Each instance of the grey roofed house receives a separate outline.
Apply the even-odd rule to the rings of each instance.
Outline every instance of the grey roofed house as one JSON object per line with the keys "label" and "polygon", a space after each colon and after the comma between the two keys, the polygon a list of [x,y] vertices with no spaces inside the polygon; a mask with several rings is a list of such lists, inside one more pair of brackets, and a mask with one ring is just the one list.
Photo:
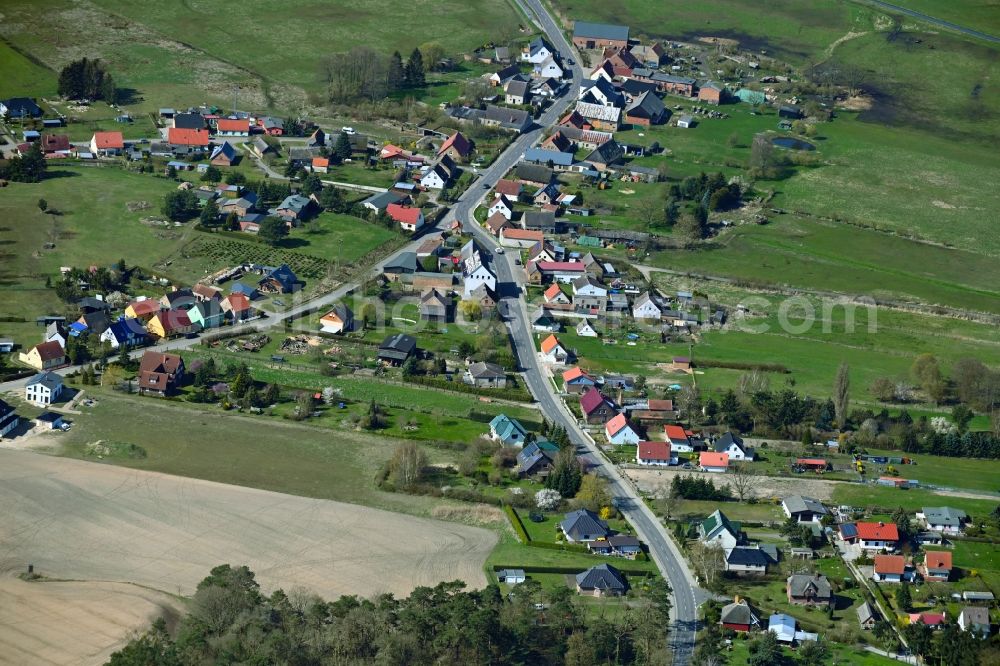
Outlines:
{"label": "grey roofed house", "polygon": [[180,113],[173,116],[173,124],[174,128],[199,130],[204,129],[206,125],[204,117],[200,114],[196,113]]}
{"label": "grey roofed house", "polygon": [[401,253],[397,258],[386,263],[383,269],[383,273],[415,273],[418,269],[418,264],[415,252],[409,251]]}
{"label": "grey roofed house", "polygon": [[511,96],[525,98],[529,92],[529,82],[519,77],[515,77],[508,82],[505,92],[507,96]]}
{"label": "grey roofed house", "polygon": [[666,109],[662,101],[652,91],[645,91],[626,108],[626,115],[631,116],[646,118],[655,123],[660,121],[666,112]]}
{"label": "grey roofed house", "polygon": [[495,48],[494,58],[499,62],[503,62],[510,59],[510,51],[509,47],[503,46],[499,46]]}
{"label": "grey roofed house", "polygon": [[793,516],[800,514],[807,513],[819,515],[825,515],[829,513],[828,509],[819,500],[809,497],[798,495],[794,495],[783,499],[782,502],[786,510]]}
{"label": "grey roofed house", "polygon": [[622,113],[622,108],[615,106],[605,106],[601,104],[579,101],[576,106],[576,111],[582,116],[587,119],[594,119],[605,122],[616,123],[620,121]]}
{"label": "grey roofed house", "polygon": [[312,158],[319,156],[319,149],[315,148],[300,146],[293,146],[288,149],[289,160],[295,162],[311,162]]}
{"label": "grey roofed house", "polygon": [[560,522],[559,527],[569,540],[577,542],[594,540],[608,536],[609,530],[607,523],[599,518],[595,513],[585,509],[580,509],[565,514],[564,520]]}
{"label": "grey roofed house", "polygon": [[551,161],[554,165],[563,166],[571,166],[574,162],[574,155],[570,152],[562,152],[537,148],[529,148],[525,153],[523,158],[524,162],[546,165]]}
{"label": "grey roofed house", "polygon": [[364,200],[362,203],[365,207],[378,211],[382,211],[386,209],[389,204],[401,203],[407,196],[390,191],[375,194]]}
{"label": "grey roofed house", "polygon": [[496,380],[506,378],[506,373],[502,367],[497,364],[479,361],[471,364],[467,370],[470,376],[474,379]]}
{"label": "grey roofed house", "polygon": [[406,334],[398,333],[386,337],[380,345],[377,358],[395,363],[400,363],[407,360],[413,353],[416,348],[416,339]]}
{"label": "grey roofed house", "polygon": [[108,310],[110,307],[106,301],[92,297],[84,297],[77,302],[77,306],[82,310]]}
{"label": "grey roofed house", "polygon": [[419,306],[419,314],[421,319],[442,322],[447,321],[450,307],[450,301],[445,294],[434,288],[426,290],[421,294]]}
{"label": "grey roofed house", "polygon": [[579,589],[584,590],[594,590],[609,594],[623,594],[627,588],[627,584],[622,574],[613,566],[606,564],[600,564],[576,575],[576,582]]}
{"label": "grey roofed house", "polygon": [[54,391],[63,385],[62,379],[58,374],[47,371],[38,374],[31,378],[26,384],[26,386],[31,386],[40,385],[52,391]]}
{"label": "grey roofed house", "polygon": [[865,627],[878,621],[878,617],[870,604],[866,600],[856,610],[859,623],[864,627]]}
{"label": "grey roofed house", "polygon": [[256,150],[258,154],[262,155],[269,152],[273,152],[273,148],[261,137],[257,135],[251,142],[252,147]]}
{"label": "grey roofed house", "polygon": [[759,616],[746,600],[742,599],[739,601],[731,603],[723,607],[720,614],[720,622],[723,624],[729,624],[753,626],[759,625],[760,621]]}
{"label": "grey roofed house", "polygon": [[832,598],[832,589],[828,580],[825,576],[821,575],[799,574],[793,574],[787,578],[788,592],[793,597],[800,598],[807,597],[821,600],[825,599],[828,600]]}
{"label": "grey roofed house", "polygon": [[530,113],[524,110],[501,107],[490,104],[484,110],[475,116],[484,124],[491,126],[498,126],[503,129],[512,131],[523,132],[532,124],[532,117]]}
{"label": "grey roofed house", "polygon": [[928,525],[941,526],[960,528],[963,523],[968,519],[968,515],[964,511],[948,507],[923,507],[921,513],[923,514]]}
{"label": "grey roofed house", "polygon": [[988,608],[967,606],[962,608],[959,614],[959,625],[966,631],[978,633],[982,633],[987,636],[990,632],[991,626],[990,614]]}
{"label": "grey roofed house", "polygon": [[645,92],[652,92],[656,90],[656,84],[654,83],[641,81],[630,78],[621,83],[621,91],[630,96],[637,98]]}
{"label": "grey roofed house", "polygon": [[629,35],[629,26],[607,24],[586,22],[582,21],[574,21],[574,32],[573,36],[576,38],[588,38],[621,41],[628,41]]}
{"label": "grey roofed house", "polygon": [[521,222],[524,229],[529,230],[554,230],[556,226],[554,213],[547,211],[528,211],[523,214]]}
{"label": "grey roofed house", "polygon": [[619,161],[624,154],[624,148],[615,140],[613,139],[604,143],[590,153],[584,160],[592,163],[609,165]]}
{"label": "grey roofed house", "polygon": [[515,171],[515,178],[519,180],[545,185],[549,183],[553,180],[553,171],[545,166],[521,162],[518,165]]}

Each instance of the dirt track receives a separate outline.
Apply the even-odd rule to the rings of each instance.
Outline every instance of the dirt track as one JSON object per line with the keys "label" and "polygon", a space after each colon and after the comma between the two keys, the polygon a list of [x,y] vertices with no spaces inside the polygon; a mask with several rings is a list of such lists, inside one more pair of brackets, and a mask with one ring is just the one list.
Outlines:
{"label": "dirt track", "polygon": [[[801,494],[827,501],[831,498],[835,482],[799,477],[771,477],[763,476],[757,477],[757,484],[754,495],[759,498],[782,497],[792,494]],[[655,470],[629,468],[626,473],[643,491],[652,492],[667,488],[675,476],[693,474],[709,478],[718,485],[723,485],[729,480],[725,474],[709,474],[701,472],[692,472],[688,470],[671,469]]]}
{"label": "dirt track", "polygon": [[[246,564],[254,570],[263,589],[304,587],[329,599],[345,594],[370,595],[383,592],[405,595],[417,585],[432,585],[444,580],[462,579],[475,588],[485,584],[483,564],[497,537],[487,530],[362,507],[56,457],[22,451],[0,450],[0,579],[13,577],[32,562],[36,572],[52,579],[132,582],[174,594],[188,595],[213,566],[221,563]],[[0,621],[0,645],[21,643],[23,629]],[[124,607],[116,595],[107,595],[108,613]],[[19,596],[13,612],[26,603],[27,597]],[[6,605],[6,587],[0,589],[0,597]],[[0,664],[8,659],[0,649]]]}

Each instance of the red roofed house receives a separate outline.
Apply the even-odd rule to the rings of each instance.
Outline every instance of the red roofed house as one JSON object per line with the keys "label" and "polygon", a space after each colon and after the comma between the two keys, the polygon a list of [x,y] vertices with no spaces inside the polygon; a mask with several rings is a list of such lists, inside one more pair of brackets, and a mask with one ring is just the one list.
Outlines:
{"label": "red roofed house", "polygon": [[946,623],[946,613],[923,612],[921,613],[909,613],[908,618],[910,624],[924,624],[936,630]]}
{"label": "red roofed house", "polygon": [[535,264],[540,281],[544,282],[553,281],[565,283],[570,283],[585,274],[586,268],[583,262],[565,262],[567,261],[553,262],[540,261],[538,262],[528,262]]}
{"label": "red roofed house", "polygon": [[654,465],[658,466],[677,465],[678,459],[671,449],[671,444],[668,442],[650,441],[643,441],[638,443],[636,462],[641,465]]}
{"label": "red roofed house", "polygon": [[150,394],[162,397],[166,396],[175,390],[182,382],[185,368],[183,360],[179,355],[155,352],[147,349],[143,355],[140,363],[138,388],[140,394]]}
{"label": "red roofed house", "polygon": [[496,185],[494,189],[496,194],[508,197],[508,199],[516,201],[522,192],[523,186],[520,182],[508,179],[501,179]]}
{"label": "red roofed house", "polygon": [[504,229],[509,226],[510,222],[507,217],[505,217],[503,213],[498,211],[489,216],[485,223],[487,230],[494,236],[498,237]]}
{"label": "red roofed house", "polygon": [[312,157],[311,170],[314,173],[328,173],[328,169],[330,161],[328,158],[320,157]]}
{"label": "red roofed house", "polygon": [[874,522],[860,522],[856,524],[859,543],[862,549],[891,551],[896,549],[899,539],[898,529],[894,523]]}
{"label": "red roofed house", "polygon": [[620,413],[608,421],[605,425],[605,433],[610,443],[615,445],[632,444],[638,444],[641,438],[629,422],[625,415]]}
{"label": "red roofed house", "polygon": [[162,307],[158,299],[145,298],[133,302],[128,305],[125,311],[126,317],[147,321],[155,315]]}
{"label": "red roofed house", "polygon": [[704,471],[716,473],[723,473],[727,471],[729,462],[729,455],[725,453],[706,452],[700,452],[699,461],[699,465]]}
{"label": "red roofed house", "polygon": [[65,351],[59,341],[55,340],[51,340],[37,345],[26,352],[19,354],[19,360],[24,363],[37,370],[47,370],[62,365],[66,363]]}
{"label": "red roofed house", "polygon": [[595,386],[596,386],[596,381],[588,375],[578,366],[565,370],[562,376],[564,390],[570,393],[582,393]]}
{"label": "red roofed house", "polygon": [[216,121],[216,133],[221,136],[249,136],[249,119],[237,119],[221,118]]}
{"label": "red roofed house", "polygon": [[419,208],[392,203],[386,207],[386,212],[394,221],[398,222],[403,230],[414,232],[423,226],[424,222],[424,218],[422,212]]}
{"label": "red roofed house", "polygon": [[41,147],[42,151],[46,156],[53,155],[57,153],[68,153],[71,148],[71,144],[68,135],[44,134],[41,140]]}
{"label": "red roofed house", "polygon": [[401,148],[392,144],[387,144],[381,149],[379,157],[384,160],[397,158],[404,157],[408,154]]}
{"label": "red roofed house", "polygon": [[168,143],[172,145],[179,145],[201,147],[207,147],[209,144],[209,133],[207,129],[186,129],[172,127],[168,129]]}
{"label": "red roofed house", "polygon": [[665,425],[664,428],[667,440],[671,442],[672,450],[677,453],[686,453],[693,452],[694,448],[690,438],[691,433],[678,425]]}
{"label": "red roofed house", "polygon": [[584,419],[590,424],[603,424],[615,416],[617,412],[614,407],[597,388],[593,387],[580,397],[580,406]]}
{"label": "red roofed house", "polygon": [[148,322],[147,329],[150,334],[162,339],[166,339],[194,332],[194,327],[186,311],[179,308],[178,309],[160,310]]}
{"label": "red roofed house", "polygon": [[949,551],[927,551],[925,555],[925,560],[921,569],[921,573],[926,581],[947,582],[950,578],[953,567],[952,560],[952,553]]}
{"label": "red roofed house", "polygon": [[249,298],[245,294],[239,293],[232,293],[221,301],[222,309],[229,317],[235,321],[242,321],[251,317],[253,313]]}
{"label": "red roofed house", "polygon": [[471,154],[472,146],[466,137],[460,132],[456,132],[443,143],[437,154],[438,156],[447,155],[456,161],[463,161]]}
{"label": "red roofed house", "polygon": [[569,355],[568,353],[558,340],[555,335],[550,335],[541,342],[540,348],[543,359],[549,362],[558,363],[563,363],[568,359]]}
{"label": "red roofed house", "polygon": [[829,466],[827,461],[824,459],[802,458],[797,458],[795,464],[795,466],[805,470],[810,470],[818,472],[822,472],[827,470]]}
{"label": "red roofed house", "polygon": [[111,155],[119,155],[124,148],[124,140],[121,132],[113,131],[103,131],[94,133],[90,143],[90,149],[93,154],[106,156]]}
{"label": "red roofed house", "polygon": [[570,299],[560,287],[558,283],[554,283],[548,287],[543,294],[544,299],[547,303],[568,304],[572,303]]}
{"label": "red roofed house", "polygon": [[544,240],[544,235],[542,231],[532,230],[526,230],[509,227],[502,229],[499,236],[501,245],[507,247],[530,248],[536,243]]}
{"label": "red roofed house", "polygon": [[913,580],[912,572],[908,573],[905,558],[899,555],[878,554],[874,556],[873,580],[880,582],[893,582],[898,583],[904,580]]}

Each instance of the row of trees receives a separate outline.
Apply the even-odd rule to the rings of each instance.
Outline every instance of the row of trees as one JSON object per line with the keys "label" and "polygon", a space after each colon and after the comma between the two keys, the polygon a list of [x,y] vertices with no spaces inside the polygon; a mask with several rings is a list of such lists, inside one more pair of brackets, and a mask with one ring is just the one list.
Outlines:
{"label": "row of trees", "polygon": [[[600,664],[667,664],[666,639],[670,608],[669,587],[661,582],[645,591],[645,603],[631,605],[612,619],[587,614],[566,586],[545,591],[531,579],[503,595],[496,585],[469,592],[461,581],[442,583],[434,587],[417,587],[406,599],[383,593],[369,600],[347,595],[330,602],[305,592],[263,594],[252,570],[221,564],[199,584],[186,614],[172,637],[162,619],[110,657],[109,666],[176,666],[199,663],[228,664],[294,664],[305,666],[324,664],[562,664],[573,666]],[[539,611],[535,605],[544,600],[547,610]]]}
{"label": "row of trees", "polygon": [[426,62],[430,62],[432,67],[444,57],[444,51],[437,43],[431,43],[414,49],[406,60],[396,51],[388,57],[367,46],[356,46],[345,52],[331,55],[322,62],[321,75],[331,102],[347,104],[360,100],[377,101],[397,91],[424,87],[426,80]]}

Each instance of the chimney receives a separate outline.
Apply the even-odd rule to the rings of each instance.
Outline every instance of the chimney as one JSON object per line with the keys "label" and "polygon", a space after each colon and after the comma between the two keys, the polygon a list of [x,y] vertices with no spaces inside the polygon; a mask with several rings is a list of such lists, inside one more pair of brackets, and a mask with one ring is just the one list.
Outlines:
{"label": "chimney", "polygon": [[885,523],[881,521],[879,521],[878,526],[880,527],[884,527],[885,525]]}

